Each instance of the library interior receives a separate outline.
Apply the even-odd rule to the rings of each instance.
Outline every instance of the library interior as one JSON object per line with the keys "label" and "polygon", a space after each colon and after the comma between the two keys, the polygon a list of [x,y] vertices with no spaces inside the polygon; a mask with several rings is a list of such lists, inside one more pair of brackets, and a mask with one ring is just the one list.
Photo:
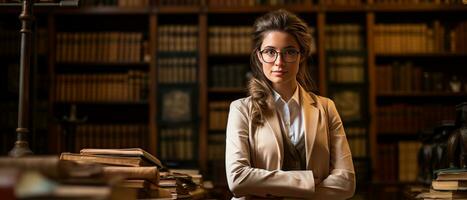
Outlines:
{"label": "library interior", "polygon": [[[467,0],[0,0],[0,196],[8,200],[19,199],[227,199],[239,197],[230,191],[226,168],[226,131],[232,102],[250,95],[248,87],[252,76],[250,56],[254,56],[253,27],[256,19],[271,11],[283,9],[295,14],[308,25],[312,39],[310,56],[305,59],[311,76],[317,87],[315,94],[331,99],[337,108],[351,153],[355,177],[355,191],[351,199],[397,200],[402,199],[467,199]],[[257,198],[286,199],[282,196]]]}

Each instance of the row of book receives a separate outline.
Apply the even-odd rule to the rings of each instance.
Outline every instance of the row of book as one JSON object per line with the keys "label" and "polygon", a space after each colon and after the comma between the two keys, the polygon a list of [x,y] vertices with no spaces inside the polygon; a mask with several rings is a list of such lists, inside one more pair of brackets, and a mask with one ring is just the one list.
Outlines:
{"label": "row of book", "polygon": [[461,4],[464,2],[461,0],[374,0],[374,3],[377,4]]}
{"label": "row of book", "polygon": [[80,63],[87,62],[142,62],[148,52],[147,45],[147,41],[143,40],[143,34],[139,32],[79,32],[75,33],[66,32],[57,33],[56,54],[56,62],[76,62]]}
{"label": "row of book", "polygon": [[378,151],[378,173],[379,179],[389,182],[401,181],[402,182],[414,182],[417,180],[417,176],[419,172],[418,159],[418,153],[421,146],[421,142],[417,141],[401,141],[394,143],[383,143],[379,144]]}
{"label": "row of book", "polygon": [[158,1],[160,6],[186,6],[193,5],[191,6],[200,5],[200,0],[160,0]]}
{"label": "row of book", "polygon": [[375,53],[399,53],[403,52],[412,53],[421,53],[432,52],[435,50],[434,46],[435,40],[433,32],[433,29],[428,27],[428,25],[424,23],[418,24],[376,24],[374,28],[374,35]]}
{"label": "row of book", "polygon": [[249,66],[245,64],[221,64],[217,65],[213,65],[210,67],[209,82],[209,86],[212,88],[245,88],[249,73]]}
{"label": "row of book", "polygon": [[330,55],[328,59],[329,67],[329,81],[339,83],[361,83],[365,81],[365,75],[364,77],[365,67],[365,57],[359,56],[332,56]]}
{"label": "row of book", "polygon": [[460,75],[462,74],[457,75],[447,74],[441,72],[431,71],[424,71],[422,67],[415,66],[410,62],[403,63],[395,62],[396,63],[385,65],[381,65],[376,68],[377,83],[378,92],[382,93],[395,92],[447,92],[445,91],[454,92],[461,92],[463,87],[466,83],[467,77]]}
{"label": "row of book", "polygon": [[12,101],[6,102],[8,101],[3,101],[0,105],[0,110],[2,110],[1,114],[0,115],[0,127],[15,127],[17,126],[18,114],[18,102]]}
{"label": "row of book", "polygon": [[217,134],[208,134],[208,160],[213,161],[224,161],[225,159],[225,147],[226,137],[225,133],[219,133]]}
{"label": "row of book", "polygon": [[[19,30],[15,30],[5,29],[0,26],[0,56],[19,56],[20,52],[20,39],[21,35]],[[47,52],[47,48],[48,36],[46,28],[39,27],[35,31],[34,37],[36,38],[35,42],[36,51],[38,55],[45,55]]]}
{"label": "row of book", "polygon": [[148,7],[150,3],[151,0],[88,0],[80,2],[80,6],[84,6],[88,7],[95,6],[115,6],[123,8],[132,8],[136,7],[141,8]]}
{"label": "row of book", "polygon": [[160,57],[158,60],[158,83],[196,83],[198,79],[197,75],[197,61],[196,57]]}
{"label": "row of book", "polygon": [[368,138],[367,130],[366,128],[358,127],[346,127],[345,130],[348,142],[352,153],[352,157],[360,158],[364,158],[368,156],[368,148],[367,150]]}
{"label": "row of book", "polygon": [[269,5],[303,5],[309,2],[312,2],[309,0],[209,0],[208,3],[209,6],[223,7],[244,6],[250,6]]}
{"label": "row of book", "polygon": [[95,74],[88,75],[74,74],[60,74],[56,76],[55,83],[55,91],[54,100],[58,102],[68,101],[79,102],[104,102],[108,101],[113,102],[140,102],[148,99],[148,75],[141,71],[135,71],[131,70],[127,73],[117,73]]}
{"label": "row of book", "polygon": [[178,24],[165,24],[158,27],[157,48],[159,52],[196,52],[198,48],[198,25]]}
{"label": "row of book", "polygon": [[96,148],[120,148],[139,147],[143,147],[147,146],[147,136],[149,132],[147,124],[85,124],[83,125],[79,125],[76,127],[75,138],[75,149],[72,151],[77,152],[83,148],[87,148],[91,147]]}
{"label": "row of book", "polygon": [[336,88],[330,87],[330,97],[335,103],[340,116],[344,122],[357,122],[365,119],[365,114],[362,109],[363,107],[363,99],[365,98],[363,92],[362,87],[359,86],[356,90],[354,86],[353,88]]}
{"label": "row of book", "polygon": [[399,141],[398,144],[398,164],[399,162],[398,169],[398,175],[399,173],[398,180],[401,182],[413,182],[417,180],[417,177],[419,173],[419,169],[420,167],[418,164],[418,157],[419,151],[422,145],[423,144],[419,141]]}
{"label": "row of book", "polygon": [[[467,53],[467,37],[465,33],[467,32],[467,21],[462,21],[464,22],[461,22],[450,31],[449,34],[450,44],[449,42],[446,46],[447,51],[461,53]],[[466,4],[465,0],[464,2],[464,6]]]}
{"label": "row of book", "polygon": [[220,54],[244,54],[248,55],[251,51],[252,43],[251,38],[251,34],[252,30],[251,26],[210,26],[208,29],[208,39],[209,54],[213,55]]}
{"label": "row of book", "polygon": [[356,175],[356,180],[357,184],[362,184],[370,182],[371,178],[371,168],[369,162],[371,160],[366,160],[354,159],[353,162],[354,168]]}
{"label": "row of book", "polygon": [[358,24],[330,24],[325,27],[326,38],[325,41],[325,50],[341,50],[356,51],[360,51],[365,49],[365,38],[363,32],[363,27]]}
{"label": "row of book", "polygon": [[230,101],[212,101],[214,102],[209,102],[209,130],[225,130],[227,125],[228,113],[229,111]]}
{"label": "row of book", "polygon": [[[378,107],[378,119],[377,117],[378,130],[376,130],[380,133],[405,133],[414,134],[419,132],[426,128],[431,126],[439,121],[444,120],[454,120],[455,116],[454,115],[452,106],[438,105],[437,104],[431,105],[430,104],[424,105],[416,105],[396,104],[391,105]],[[399,127],[405,127],[402,129]]]}
{"label": "row of book", "polygon": [[19,55],[20,51],[20,35],[17,31],[0,29],[0,56],[15,56]]}
{"label": "row of book", "polygon": [[325,5],[339,5],[354,6],[363,4],[362,0],[326,0],[324,1],[320,1]]}
{"label": "row of book", "polygon": [[[0,88],[5,94],[9,93],[10,94],[18,94],[19,90],[19,83],[20,69],[19,64],[17,60],[13,61],[15,62],[10,63],[6,63],[3,67],[2,74],[0,74],[1,78],[0,79]],[[44,77],[39,74],[38,77],[39,79],[39,75],[42,80],[41,81],[47,82],[47,80],[43,80]]]}
{"label": "row of book", "polygon": [[198,152],[196,150],[195,152],[196,136],[194,133],[193,128],[189,127],[179,127],[175,128],[163,128],[159,130],[160,145],[158,149],[160,159],[164,160],[175,161],[193,161]]}

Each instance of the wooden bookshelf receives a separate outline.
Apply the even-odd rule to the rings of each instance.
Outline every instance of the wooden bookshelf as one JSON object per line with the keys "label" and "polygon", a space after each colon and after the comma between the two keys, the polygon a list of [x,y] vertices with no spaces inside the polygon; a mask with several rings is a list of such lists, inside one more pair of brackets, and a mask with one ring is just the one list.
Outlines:
{"label": "wooden bookshelf", "polygon": [[[151,8],[124,8],[113,6],[99,6],[95,7],[90,7],[72,8],[68,8],[56,10],[53,11],[54,13],[62,15],[147,15],[151,12],[152,12]],[[38,12],[41,13],[40,9]]]}
{"label": "wooden bookshelf", "polygon": [[230,93],[235,94],[242,93],[246,94],[246,92],[247,92],[245,88],[226,88],[214,87],[216,88],[212,88],[208,89],[209,93]]}
{"label": "wooden bookshelf", "polygon": [[[330,87],[342,88],[351,87],[358,88],[363,85],[366,97],[361,109],[367,113],[363,122],[367,129],[367,138],[368,156],[360,158],[367,161],[371,180],[386,182],[378,178],[378,153],[380,149],[381,137],[396,138],[402,134],[389,132],[378,132],[379,111],[384,110],[386,105],[402,103],[406,100],[417,103],[422,103],[427,99],[439,99],[439,104],[447,99],[451,103],[465,99],[465,89],[461,93],[421,91],[380,91],[377,82],[384,77],[378,76],[377,72],[381,65],[389,65],[395,62],[415,62],[419,68],[442,73],[449,78],[457,69],[462,76],[467,56],[467,52],[451,51],[416,53],[410,52],[381,53],[376,51],[376,26],[381,25],[407,23],[412,20],[431,28],[435,21],[440,21],[441,25],[450,24],[444,28],[449,32],[453,26],[467,22],[467,6],[458,4],[454,5],[420,4],[377,4],[371,0],[360,5],[327,5],[322,1],[315,2],[307,1],[302,5],[280,5],[238,6],[232,7],[208,5],[208,1],[200,1],[199,5],[159,6],[157,0],[151,0],[149,6],[142,8],[123,8],[115,6],[103,6],[59,9],[47,8],[38,8],[34,11],[48,32],[47,43],[48,47],[46,63],[40,64],[46,67],[50,90],[48,94],[48,111],[50,119],[56,118],[57,106],[68,104],[109,107],[116,106],[128,109],[135,107],[142,107],[148,111],[141,114],[146,119],[141,121],[148,126],[145,148],[151,153],[158,155],[159,151],[161,122],[159,114],[161,110],[160,94],[165,90],[159,84],[160,60],[165,58],[163,54],[158,52],[158,45],[161,41],[158,37],[159,31],[164,25],[177,24],[185,24],[196,26],[197,49],[195,53],[197,70],[195,86],[197,90],[195,123],[199,124],[196,131],[196,161],[193,166],[200,168],[203,173],[209,173],[209,138],[211,134],[219,134],[217,129],[213,130],[209,129],[210,102],[219,101],[231,101],[238,97],[247,95],[245,88],[212,86],[210,82],[212,66],[217,64],[238,63],[249,64],[249,53],[210,53],[209,28],[215,26],[251,26],[254,19],[258,16],[272,10],[283,8],[296,13],[305,18],[310,26],[315,27],[316,52],[312,56],[320,94],[329,97],[333,92]],[[138,62],[56,62],[57,48],[57,35],[62,31],[69,32],[110,31],[132,31],[143,33],[145,42],[147,40],[149,60]],[[65,103],[53,100],[56,95],[53,89],[57,86],[55,81],[60,74],[82,72],[91,73],[127,71],[131,69],[143,71],[148,77],[148,95],[145,100],[136,102],[118,102],[114,101],[96,102],[69,101]],[[361,24],[364,45],[363,54],[365,65],[365,83],[333,83],[328,80],[330,67],[326,60],[334,54],[325,48],[325,43],[332,37],[325,31],[330,24]],[[48,120],[49,126],[47,153],[57,153],[62,151],[59,144],[61,134],[57,130],[58,123]],[[89,22],[81,22],[77,24],[67,24],[63,17],[78,23],[81,19],[95,19],[106,23],[105,28],[98,29]],[[0,7],[0,16],[16,19],[20,8]],[[2,64],[14,62],[16,57],[0,56]],[[121,22],[112,20],[116,15],[119,19],[132,18],[139,20],[133,24],[131,20]],[[443,60],[438,67],[433,67],[433,61]],[[409,137],[395,140],[394,142],[417,139]],[[352,122],[344,122],[344,125],[361,126]],[[413,20],[412,14],[423,17]],[[189,18],[188,23],[182,21]],[[347,19],[352,16],[356,18]]]}
{"label": "wooden bookshelf", "polygon": [[461,97],[467,97],[467,92],[385,92],[383,93],[378,93],[377,96],[379,98],[384,98],[388,97],[389,98],[393,97],[398,98],[396,97],[407,98],[439,98],[456,97],[454,98]]}
{"label": "wooden bookshelf", "polygon": [[443,53],[378,53],[374,56],[378,57],[397,58],[426,58],[435,57],[438,59],[442,59],[459,58],[463,58],[467,57],[467,54],[465,53],[461,53],[453,52],[455,53],[450,52],[447,52]]}

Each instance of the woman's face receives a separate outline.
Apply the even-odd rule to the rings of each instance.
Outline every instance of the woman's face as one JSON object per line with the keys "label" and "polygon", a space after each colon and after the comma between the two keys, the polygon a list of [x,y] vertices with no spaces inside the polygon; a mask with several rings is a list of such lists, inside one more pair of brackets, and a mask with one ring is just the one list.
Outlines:
{"label": "woman's face", "polygon": [[261,47],[257,55],[262,64],[263,73],[272,83],[273,87],[286,84],[293,86],[296,84],[296,77],[299,69],[300,57],[300,49],[298,44],[295,38],[291,35],[289,33],[277,31],[272,31],[265,34]]}

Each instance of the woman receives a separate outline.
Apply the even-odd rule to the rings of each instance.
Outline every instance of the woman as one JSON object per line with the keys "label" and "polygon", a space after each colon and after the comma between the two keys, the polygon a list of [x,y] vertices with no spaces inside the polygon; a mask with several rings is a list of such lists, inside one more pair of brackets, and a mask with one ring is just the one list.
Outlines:
{"label": "woman", "polygon": [[230,107],[227,129],[226,148],[226,170],[229,187],[236,198],[248,199],[258,197],[299,198],[306,199],[345,199],[353,196],[355,188],[355,175],[351,154],[342,123],[334,104],[330,99],[319,96],[313,93],[314,87],[309,76],[306,60],[310,55],[311,37],[308,26],[302,20],[295,15],[284,10],[277,10],[269,13],[257,19],[254,25],[254,49],[251,55],[251,64],[253,76],[249,84],[249,97],[233,101]]}

